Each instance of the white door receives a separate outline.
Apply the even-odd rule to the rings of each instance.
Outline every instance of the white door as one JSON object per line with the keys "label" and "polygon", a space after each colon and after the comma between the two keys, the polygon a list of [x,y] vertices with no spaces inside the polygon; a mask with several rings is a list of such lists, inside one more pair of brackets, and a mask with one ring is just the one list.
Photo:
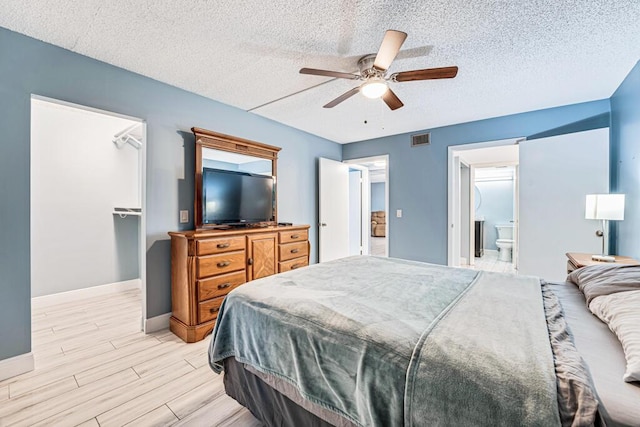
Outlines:
{"label": "white door", "polygon": [[369,240],[371,223],[370,210],[370,195],[371,191],[369,177],[369,170],[365,167],[359,165],[348,163],[349,171],[349,255],[369,255]]}
{"label": "white door", "polygon": [[587,194],[609,192],[609,128],[601,129],[521,142],[519,150],[519,251],[518,255],[519,273],[538,276],[549,281],[563,281],[566,277],[566,252],[600,253],[601,239],[594,234],[599,227],[599,221],[585,219],[585,200]]}
{"label": "white door", "polygon": [[324,158],[319,158],[319,263],[349,256],[349,165],[336,161]]}

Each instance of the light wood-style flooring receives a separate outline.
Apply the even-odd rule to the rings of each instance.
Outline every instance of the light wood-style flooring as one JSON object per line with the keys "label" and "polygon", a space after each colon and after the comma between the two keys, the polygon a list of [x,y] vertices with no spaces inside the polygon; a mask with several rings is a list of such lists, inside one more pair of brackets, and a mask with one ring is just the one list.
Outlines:
{"label": "light wood-style flooring", "polygon": [[248,411],[224,393],[222,376],[214,373],[208,365],[207,352],[209,338],[197,343],[186,344],[167,330],[148,335],[140,333],[140,291],[135,290],[32,310],[32,344],[35,361],[35,370],[0,382],[0,426],[220,426],[237,426],[256,427],[261,425]]}
{"label": "light wood-style flooring", "polygon": [[370,254],[376,256],[386,256],[386,237],[376,237],[370,236]]}
{"label": "light wood-style flooring", "polygon": [[499,260],[499,252],[495,250],[485,250],[483,257],[475,258],[474,262],[474,266],[464,265],[460,267],[466,268],[487,271],[505,273],[518,274],[512,262],[507,262]]}

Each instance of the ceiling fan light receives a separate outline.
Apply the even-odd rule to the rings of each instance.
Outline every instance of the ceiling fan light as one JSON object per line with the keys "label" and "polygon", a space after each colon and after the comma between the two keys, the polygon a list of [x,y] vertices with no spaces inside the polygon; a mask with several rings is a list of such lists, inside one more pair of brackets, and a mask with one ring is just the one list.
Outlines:
{"label": "ceiling fan light", "polygon": [[384,80],[380,79],[371,79],[364,83],[361,87],[361,91],[364,96],[368,98],[374,99],[379,98],[388,90],[388,85]]}

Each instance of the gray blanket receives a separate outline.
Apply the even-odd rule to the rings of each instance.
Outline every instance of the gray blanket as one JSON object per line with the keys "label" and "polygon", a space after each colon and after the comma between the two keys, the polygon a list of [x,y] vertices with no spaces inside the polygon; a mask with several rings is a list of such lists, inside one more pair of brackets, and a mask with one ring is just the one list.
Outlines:
{"label": "gray blanket", "polygon": [[408,261],[370,257],[351,257],[251,282],[230,293],[221,309],[210,350],[210,364],[217,373],[222,369],[221,361],[231,356],[261,372],[281,378],[295,386],[305,398],[362,426],[479,425],[560,425],[553,360],[544,315],[540,285],[537,279],[456,269]]}

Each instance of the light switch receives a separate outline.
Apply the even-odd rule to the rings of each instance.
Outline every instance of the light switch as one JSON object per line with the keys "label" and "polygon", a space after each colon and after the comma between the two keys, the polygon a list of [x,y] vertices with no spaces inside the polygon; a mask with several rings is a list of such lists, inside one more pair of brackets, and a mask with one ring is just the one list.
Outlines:
{"label": "light switch", "polygon": [[189,211],[187,210],[180,210],[180,223],[188,223],[189,221]]}
{"label": "light switch", "polygon": [[402,216],[402,209],[397,209],[396,212],[396,216],[397,218],[401,218]]}

